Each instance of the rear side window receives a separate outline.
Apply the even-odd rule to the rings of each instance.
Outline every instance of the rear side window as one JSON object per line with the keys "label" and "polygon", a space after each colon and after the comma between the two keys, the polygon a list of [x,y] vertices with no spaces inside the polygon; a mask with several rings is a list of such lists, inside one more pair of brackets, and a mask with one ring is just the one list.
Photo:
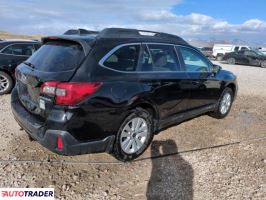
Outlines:
{"label": "rear side window", "polygon": [[104,66],[115,70],[131,72],[129,71],[136,71],[137,65],[138,65],[138,61],[140,49],[140,45],[128,45],[122,47],[117,50],[104,61],[103,64]]}
{"label": "rear side window", "polygon": [[173,45],[165,45],[153,44],[149,44],[147,50],[147,47],[145,47],[142,60],[142,64],[141,71],[175,71],[179,70],[179,64],[175,49]]}
{"label": "rear side window", "polygon": [[15,55],[26,56],[30,56],[34,53],[35,49],[33,44],[15,44],[11,45],[4,49],[2,53]]}
{"label": "rear side window", "polygon": [[236,46],[234,50],[234,51],[238,51],[239,50],[239,46]]}
{"label": "rear side window", "polygon": [[248,50],[248,48],[246,47],[241,47],[241,50]]}
{"label": "rear side window", "polygon": [[180,51],[181,54],[185,65],[186,71],[191,72],[205,72],[209,71],[209,65],[205,58],[200,54],[194,50],[189,48],[181,47],[179,47]]}
{"label": "rear side window", "polygon": [[80,44],[69,42],[48,42],[40,47],[36,53],[26,61],[29,62],[35,66],[35,69],[40,70],[38,71],[52,72],[67,71],[72,70],[79,66],[81,62],[85,56],[83,49]]}

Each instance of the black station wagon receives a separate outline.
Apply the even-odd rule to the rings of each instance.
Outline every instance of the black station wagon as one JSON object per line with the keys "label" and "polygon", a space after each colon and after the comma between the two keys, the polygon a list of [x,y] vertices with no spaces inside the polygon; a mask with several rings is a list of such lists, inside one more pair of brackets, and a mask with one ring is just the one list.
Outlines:
{"label": "black station wagon", "polygon": [[15,83],[15,75],[14,77],[15,68],[21,63],[30,57],[40,46],[40,42],[31,40],[2,40],[4,41],[0,41],[0,95],[8,93],[11,91]]}
{"label": "black station wagon", "polygon": [[31,57],[17,67],[16,74],[17,81],[16,86],[12,93],[11,103],[14,116],[19,125],[28,133],[31,139],[35,140],[52,151],[64,155],[73,155],[102,152],[108,152],[112,154],[118,159],[124,161],[132,160],[142,154],[152,141],[153,135],[170,126],[175,125],[183,121],[205,113],[217,118],[223,118],[229,113],[232,103],[236,96],[237,90],[236,76],[230,72],[223,70],[218,66],[213,64],[198,50],[177,36],[169,34],[131,29],[107,28],[100,32],[88,31],[81,29],[68,31],[63,35],[43,38],[41,48]]}

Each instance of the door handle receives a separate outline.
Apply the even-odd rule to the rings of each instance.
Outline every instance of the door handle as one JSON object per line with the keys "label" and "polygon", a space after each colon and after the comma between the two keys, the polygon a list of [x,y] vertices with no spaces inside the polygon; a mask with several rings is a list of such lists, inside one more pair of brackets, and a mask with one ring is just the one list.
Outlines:
{"label": "door handle", "polygon": [[192,85],[199,85],[201,83],[198,81],[192,81]]}
{"label": "door handle", "polygon": [[152,83],[148,83],[148,85],[153,87],[157,87],[162,85],[161,82],[150,82]]}

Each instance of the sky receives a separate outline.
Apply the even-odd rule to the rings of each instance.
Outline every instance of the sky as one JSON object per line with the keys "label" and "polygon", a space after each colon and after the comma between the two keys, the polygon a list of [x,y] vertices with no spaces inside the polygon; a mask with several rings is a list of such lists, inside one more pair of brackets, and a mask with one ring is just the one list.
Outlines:
{"label": "sky", "polygon": [[0,31],[4,31],[25,34],[37,34],[52,35],[61,34],[67,30],[73,28],[83,28],[95,30],[101,30],[107,27],[124,27],[166,32],[178,35],[186,39],[198,39],[211,40],[215,39],[222,40],[232,40],[237,39],[249,42],[262,43],[266,43],[266,0],[224,0],[220,1],[208,0],[93,0],[0,0]]}

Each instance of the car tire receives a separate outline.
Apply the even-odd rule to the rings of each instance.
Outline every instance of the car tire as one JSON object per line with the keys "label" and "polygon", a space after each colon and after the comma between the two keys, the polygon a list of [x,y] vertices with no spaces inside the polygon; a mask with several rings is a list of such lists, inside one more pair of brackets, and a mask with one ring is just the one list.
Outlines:
{"label": "car tire", "polygon": [[152,115],[146,110],[141,108],[137,108],[132,110],[131,114],[128,115],[123,122],[117,134],[114,145],[113,152],[114,157],[119,160],[124,162],[133,160],[142,154],[147,148],[150,144],[153,138],[153,130]]}
{"label": "car tire", "polygon": [[6,94],[11,92],[12,89],[14,85],[14,82],[11,76],[5,72],[1,71],[0,72],[0,95]]}
{"label": "car tire", "polygon": [[210,116],[215,118],[217,119],[221,119],[226,117],[229,113],[230,112],[233,101],[233,92],[231,88],[227,87],[228,88],[225,88],[215,107],[214,111],[210,113]]}
{"label": "car tire", "polygon": [[262,61],[260,65],[262,68],[266,68],[266,61]]}
{"label": "car tire", "polygon": [[233,65],[237,62],[236,61],[235,58],[228,58],[227,61],[228,64]]}
{"label": "car tire", "polygon": [[222,61],[223,59],[223,55],[218,55],[216,58],[217,61]]}

